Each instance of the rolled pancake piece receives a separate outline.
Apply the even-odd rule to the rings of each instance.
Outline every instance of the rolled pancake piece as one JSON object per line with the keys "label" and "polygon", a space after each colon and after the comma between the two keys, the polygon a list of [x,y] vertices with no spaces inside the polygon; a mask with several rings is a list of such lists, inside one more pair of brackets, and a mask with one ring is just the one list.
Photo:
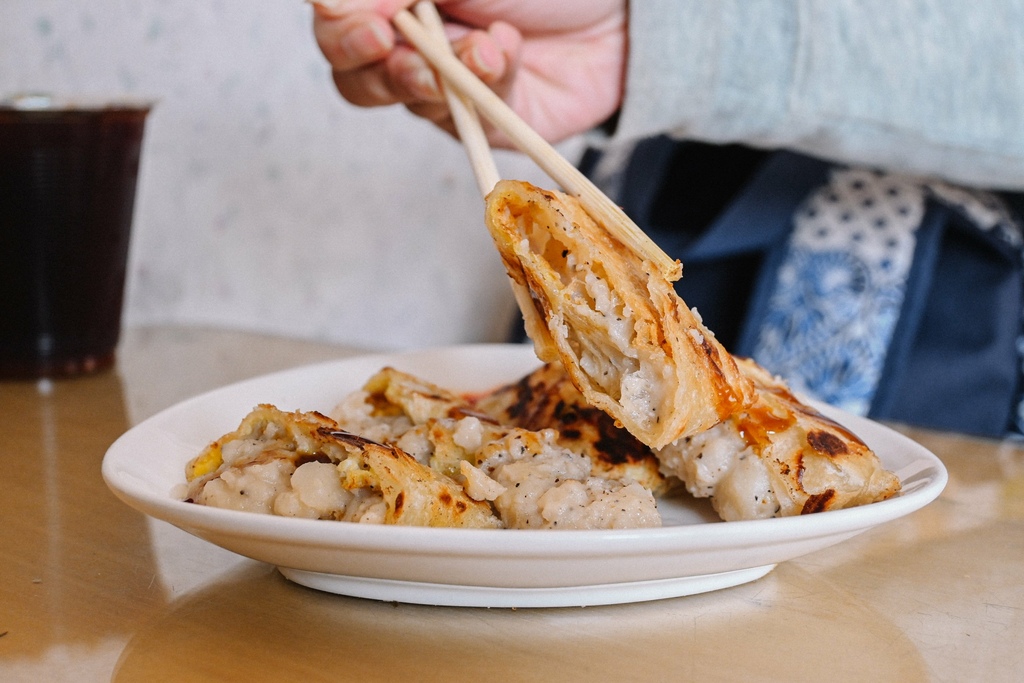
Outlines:
{"label": "rolled pancake piece", "polygon": [[416,526],[499,528],[503,525],[487,503],[468,498],[460,484],[422,464],[397,447],[384,445],[342,430],[334,420],[317,412],[285,412],[269,404],[260,404],[247,415],[237,429],[211,443],[186,465],[187,491],[185,501],[217,507],[285,516]]}
{"label": "rolled pancake piece", "polygon": [[708,429],[753,401],[753,386],[739,371],[734,360],[677,294],[673,285],[650,262],[631,252],[591,218],[575,198],[519,181],[500,181],[487,197],[486,222],[513,284],[513,289],[538,357],[544,362],[560,362],[589,403],[609,414],[638,439],[654,449]]}

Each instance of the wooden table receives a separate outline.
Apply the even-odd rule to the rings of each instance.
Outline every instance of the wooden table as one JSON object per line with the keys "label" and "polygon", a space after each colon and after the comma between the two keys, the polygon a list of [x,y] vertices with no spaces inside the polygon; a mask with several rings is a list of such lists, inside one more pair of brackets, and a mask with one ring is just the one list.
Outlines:
{"label": "wooden table", "polygon": [[347,355],[354,350],[242,333],[180,329],[146,329],[127,332],[116,372],[56,383],[0,383],[0,464],[0,681],[486,681],[753,681],[1024,681],[1024,451],[1011,444],[912,430],[902,430],[935,452],[950,470],[950,483],[941,497],[925,509],[826,550],[783,564],[757,582],[704,595],[625,606],[529,610],[442,608],[375,602],[322,593],[289,583],[271,567],[232,554],[140,514],[115,499],[99,477],[105,448],[123,431],[162,408],[204,390],[264,372]]}

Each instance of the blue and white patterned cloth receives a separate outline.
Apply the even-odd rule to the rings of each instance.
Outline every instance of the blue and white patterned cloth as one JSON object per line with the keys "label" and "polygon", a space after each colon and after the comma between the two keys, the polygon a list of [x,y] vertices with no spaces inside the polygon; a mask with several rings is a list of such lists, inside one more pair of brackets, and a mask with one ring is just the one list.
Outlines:
{"label": "blue and white patterned cloth", "polygon": [[752,354],[756,360],[785,378],[793,388],[857,414],[868,414],[903,303],[916,245],[916,233],[925,213],[925,201],[929,196],[957,210],[980,230],[993,232],[1019,250],[1022,240],[1021,228],[993,194],[961,189],[942,183],[858,169],[834,169],[828,183],[810,195],[794,217],[794,229]]}
{"label": "blue and white patterned cloth", "polygon": [[832,173],[829,184],[812,194],[796,214],[787,255],[777,274],[776,285],[752,356],[787,379],[793,388],[858,414],[867,414],[902,305],[915,245],[915,231],[924,213],[923,188],[907,180],[860,170],[843,170]]}

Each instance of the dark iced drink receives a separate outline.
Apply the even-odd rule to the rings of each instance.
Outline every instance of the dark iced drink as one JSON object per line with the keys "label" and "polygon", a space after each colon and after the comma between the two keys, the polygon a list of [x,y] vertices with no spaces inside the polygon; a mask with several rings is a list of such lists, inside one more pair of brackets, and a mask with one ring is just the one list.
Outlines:
{"label": "dark iced drink", "polygon": [[117,105],[26,108],[22,105],[0,106],[0,378],[62,377],[97,371],[111,366],[119,337],[127,257],[144,124],[149,109],[148,105]]}

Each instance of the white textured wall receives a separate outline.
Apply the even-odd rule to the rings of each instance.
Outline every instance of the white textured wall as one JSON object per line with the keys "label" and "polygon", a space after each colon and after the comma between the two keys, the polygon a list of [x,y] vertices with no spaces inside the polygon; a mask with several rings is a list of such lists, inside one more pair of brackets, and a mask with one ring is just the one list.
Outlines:
{"label": "white textured wall", "polygon": [[[312,38],[310,8],[298,0],[101,0],[93,3],[50,0],[1,0],[0,15],[0,97],[27,90],[70,96],[134,96],[158,101],[148,123],[136,213],[125,320],[128,326],[168,323],[226,326],[362,345],[402,348],[502,339],[514,307],[500,262],[482,223],[482,207],[463,152],[455,142],[397,108],[364,111],[348,105],[333,91],[328,68]],[[551,184],[522,157],[507,152],[498,158],[503,174]]]}

